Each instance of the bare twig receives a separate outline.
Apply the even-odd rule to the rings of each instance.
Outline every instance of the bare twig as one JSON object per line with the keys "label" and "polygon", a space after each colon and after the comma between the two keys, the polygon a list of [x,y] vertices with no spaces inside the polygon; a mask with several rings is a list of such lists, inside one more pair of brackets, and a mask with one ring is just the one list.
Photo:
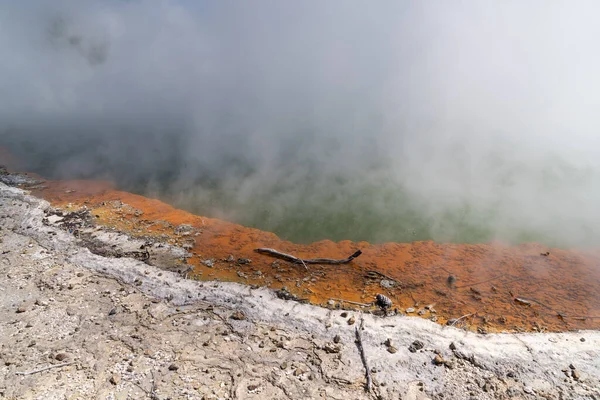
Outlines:
{"label": "bare twig", "polygon": [[373,275],[373,274],[378,275],[391,281],[392,281],[396,282],[397,280],[396,279],[389,276],[378,271],[372,270],[368,270],[370,271],[366,271],[366,276]]}
{"label": "bare twig", "polygon": [[330,300],[338,301],[356,305],[364,307],[369,307],[373,305],[373,303],[363,303],[346,300],[342,299],[334,298],[330,298]]}
{"label": "bare twig", "polygon": [[45,371],[50,369],[64,367],[75,363],[73,362],[68,362],[66,363],[51,365],[45,367],[30,371],[19,372],[15,372],[15,375],[24,375],[22,376],[30,375]]}
{"label": "bare twig", "polygon": [[453,326],[458,322],[470,316],[473,316],[477,313],[472,313],[464,315],[459,318],[454,320],[449,326]]}
{"label": "bare twig", "polygon": [[356,342],[361,358],[364,367],[366,371],[365,376],[366,374],[366,380],[365,391],[367,392],[371,391],[372,384],[372,380],[371,373],[366,356],[362,341],[361,332],[359,332],[363,329],[364,323],[364,318],[361,316],[360,326],[355,327]]}
{"label": "bare twig", "polygon": [[258,248],[254,251],[261,254],[268,255],[288,261],[293,263],[302,264],[306,267],[306,264],[323,264],[336,265],[345,264],[351,262],[355,258],[361,255],[363,251],[358,250],[346,259],[341,259],[339,260],[326,258],[302,259],[292,255],[280,252],[276,250],[269,248]]}
{"label": "bare twig", "polygon": [[480,281],[468,284],[458,286],[454,287],[457,289],[466,287],[470,287],[493,281],[500,278],[504,277],[507,274],[502,274],[483,281]]}

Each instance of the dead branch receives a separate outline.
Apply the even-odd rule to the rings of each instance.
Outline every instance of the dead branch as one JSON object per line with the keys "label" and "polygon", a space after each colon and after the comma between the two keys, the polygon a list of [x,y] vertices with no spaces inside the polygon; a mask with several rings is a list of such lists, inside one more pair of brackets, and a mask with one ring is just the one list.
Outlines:
{"label": "dead branch", "polygon": [[396,279],[389,276],[378,271],[373,270],[369,270],[368,272],[367,270],[365,275],[368,277],[372,277],[374,275],[379,275],[379,276],[394,282],[398,281]]}
{"label": "dead branch", "polygon": [[272,256],[278,258],[294,263],[299,264],[303,264],[306,268],[306,264],[322,264],[335,265],[346,264],[350,262],[354,259],[362,254],[362,250],[358,250],[346,259],[338,259],[340,260],[325,258],[303,259],[289,254],[283,253],[273,249],[269,248],[258,248],[254,250],[256,253]]}
{"label": "dead branch", "polygon": [[459,321],[469,317],[469,316],[473,316],[477,313],[472,313],[464,315],[459,318],[454,320],[449,326],[453,326]]}
{"label": "dead branch", "polygon": [[342,299],[334,298],[330,298],[330,300],[338,301],[356,305],[364,307],[369,307],[373,305],[373,303],[363,303],[346,300]]}
{"label": "dead branch", "polygon": [[19,372],[15,372],[15,375],[24,375],[22,376],[30,375],[45,371],[50,369],[64,367],[75,363],[73,362],[66,362],[68,363],[57,364],[48,366],[34,370],[30,371]]}
{"label": "dead branch", "polygon": [[365,376],[366,374],[366,380],[365,391],[367,392],[371,391],[372,383],[371,371],[369,367],[362,341],[361,332],[360,332],[363,328],[364,322],[364,318],[361,316],[360,326],[355,327],[356,342],[361,358],[364,367],[366,371]]}

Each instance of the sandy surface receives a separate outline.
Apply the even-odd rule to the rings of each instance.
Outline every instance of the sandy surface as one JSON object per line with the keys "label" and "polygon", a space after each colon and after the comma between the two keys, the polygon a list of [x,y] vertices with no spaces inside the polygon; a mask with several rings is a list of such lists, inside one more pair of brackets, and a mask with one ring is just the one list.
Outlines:
{"label": "sandy surface", "polygon": [[[143,263],[133,250],[140,244],[122,234],[95,227],[97,244],[116,250],[112,258],[91,253],[81,239],[68,232],[48,203],[0,183],[0,397],[14,399],[125,399],[129,398],[180,399],[254,398],[259,399],[361,398],[408,399],[502,399],[507,398],[600,399],[600,332],[589,332],[480,335],[413,317],[385,317],[326,309],[278,298],[272,290],[231,283],[184,280],[181,273],[168,269],[169,259],[180,257],[183,250],[166,246],[161,247],[167,268],[163,269]],[[365,371],[355,340],[355,329],[362,319],[365,323],[361,335],[373,382],[371,391],[365,392]]]}

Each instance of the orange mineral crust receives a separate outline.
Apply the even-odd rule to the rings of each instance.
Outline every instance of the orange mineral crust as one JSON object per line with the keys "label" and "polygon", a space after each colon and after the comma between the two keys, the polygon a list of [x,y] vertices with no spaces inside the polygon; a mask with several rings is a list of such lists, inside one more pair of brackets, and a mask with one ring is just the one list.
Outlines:
{"label": "orange mineral crust", "polygon": [[[232,281],[278,289],[285,287],[292,294],[311,303],[329,307],[362,308],[358,303],[371,303],[377,293],[381,293],[390,298],[398,312],[481,332],[508,331],[554,331],[600,328],[600,252],[547,248],[539,244],[505,245],[500,243],[482,244],[441,244],[430,241],[423,242],[378,244],[322,241],[307,245],[296,244],[279,239],[275,234],[189,213],[172,207],[160,201],[116,190],[107,183],[90,181],[47,181],[32,193],[50,201],[53,205],[70,209],[86,207],[95,215],[99,224],[116,228],[135,236],[161,236],[171,243],[187,246],[192,256],[186,262],[191,269],[187,276],[194,279]],[[334,265],[299,265],[254,252],[258,247],[267,247],[302,258],[323,258],[344,259],[359,249],[364,253],[348,264]],[[182,234],[181,225],[191,225],[195,234]]]}

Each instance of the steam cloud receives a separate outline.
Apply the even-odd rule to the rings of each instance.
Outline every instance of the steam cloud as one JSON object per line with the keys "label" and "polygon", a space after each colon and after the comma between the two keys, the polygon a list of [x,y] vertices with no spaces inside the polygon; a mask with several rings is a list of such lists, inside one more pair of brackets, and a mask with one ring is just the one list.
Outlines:
{"label": "steam cloud", "polygon": [[286,238],[307,242],[325,238],[375,241],[432,239],[442,241],[535,240],[562,246],[596,246],[600,241],[600,58],[597,44],[600,30],[596,20],[600,7],[597,2],[509,1],[432,2],[283,1],[32,1],[5,1],[0,10],[0,145],[8,146],[25,164],[21,167],[55,178],[108,178],[125,189],[160,197],[187,209],[273,230]]}

